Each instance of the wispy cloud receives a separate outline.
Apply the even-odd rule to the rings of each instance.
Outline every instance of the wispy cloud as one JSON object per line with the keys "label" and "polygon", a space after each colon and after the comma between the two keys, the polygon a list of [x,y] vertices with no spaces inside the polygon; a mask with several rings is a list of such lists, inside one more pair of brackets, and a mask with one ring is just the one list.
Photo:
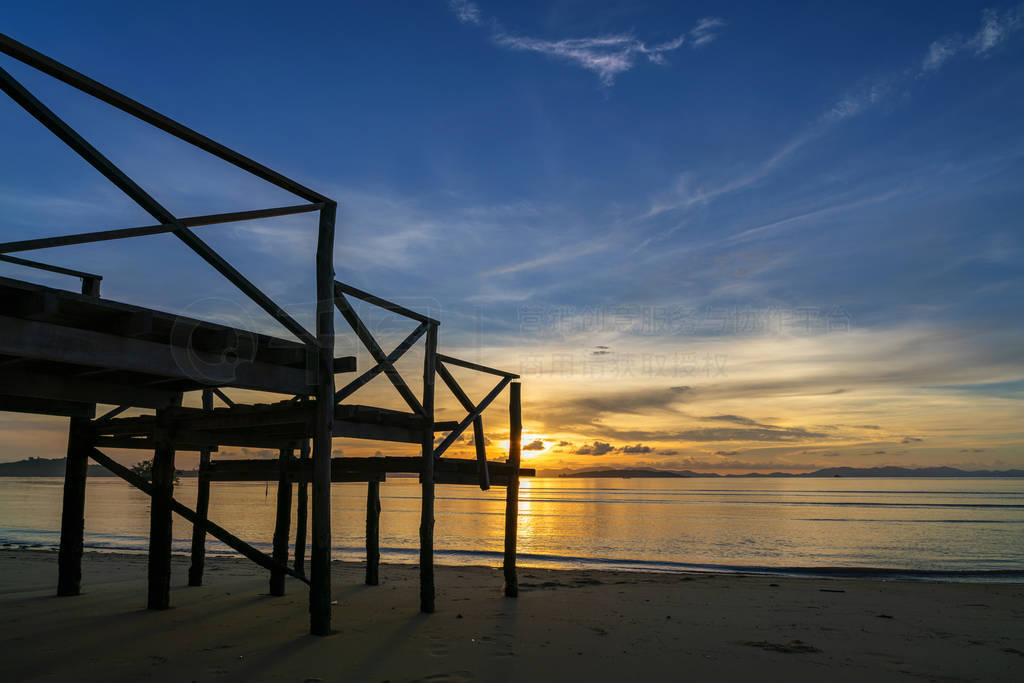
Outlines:
{"label": "wispy cloud", "polygon": [[603,85],[611,87],[618,75],[634,68],[638,60],[645,58],[651,62],[659,64],[664,63],[664,54],[677,49],[683,45],[686,36],[680,36],[672,41],[649,47],[643,42],[628,34],[556,40],[548,40],[500,33],[494,37],[497,44],[512,50],[536,52],[569,61],[598,75]]}
{"label": "wispy cloud", "polygon": [[972,54],[977,57],[986,56],[989,52],[1002,43],[1012,34],[1024,28],[1024,3],[1000,12],[990,9],[984,10],[980,28],[966,39],[959,35],[947,36],[933,42],[929,47],[921,64],[921,73],[925,73],[935,71],[952,58],[962,53]]}
{"label": "wispy cloud", "polygon": [[[750,170],[723,182],[707,184],[700,183],[692,173],[683,173],[678,176],[670,189],[654,199],[649,209],[641,218],[646,219],[668,212],[688,209],[747,188],[766,178],[807,145],[824,136],[840,124],[865,114],[908,89],[915,76],[936,71],[957,54],[968,53],[981,58],[1024,27],[1024,3],[1002,12],[985,9],[979,29],[966,40],[958,35],[944,37],[931,43],[924,56],[919,70],[912,66],[881,76],[866,79],[842,92],[819,116],[784,144],[771,156]],[[703,35],[711,35],[717,20],[704,19],[693,30],[703,29]]]}
{"label": "wispy cloud", "polygon": [[482,16],[478,6],[474,3],[467,0],[449,0],[449,8],[456,16],[459,21],[463,23],[477,25],[482,24]]}
{"label": "wispy cloud", "polygon": [[[495,18],[488,21],[493,31],[492,40],[500,46],[513,51],[534,52],[565,61],[597,74],[603,86],[612,86],[619,75],[633,69],[637,64],[645,61],[656,64],[666,64],[666,53],[677,50],[689,41],[694,48],[707,44],[718,38],[726,22],[716,17],[705,17],[699,21],[688,31],[671,40],[650,46],[630,33],[616,33],[598,36],[556,39],[537,38],[518,34],[507,30]],[[476,4],[465,0],[449,0],[449,8],[461,23],[480,26],[485,24],[484,16]]]}
{"label": "wispy cloud", "polygon": [[592,242],[582,245],[571,245],[565,248],[539,257],[489,270],[481,274],[484,276],[505,275],[559,263],[595,253],[609,248],[611,244],[605,240],[596,239]]}
{"label": "wispy cloud", "polygon": [[700,46],[714,41],[720,34],[719,30],[725,26],[725,22],[721,19],[716,17],[705,17],[699,21],[689,32],[694,47]]}

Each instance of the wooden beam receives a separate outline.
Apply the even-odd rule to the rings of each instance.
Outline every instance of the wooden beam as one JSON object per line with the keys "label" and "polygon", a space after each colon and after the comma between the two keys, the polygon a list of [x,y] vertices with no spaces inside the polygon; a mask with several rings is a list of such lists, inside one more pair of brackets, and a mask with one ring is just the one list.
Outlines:
{"label": "wooden beam", "polygon": [[333,365],[334,343],[334,267],[333,258],[336,204],[330,201],[321,209],[316,257],[316,286],[317,290],[316,329],[317,340],[316,353],[311,355],[312,366],[309,370],[316,388],[316,407],[311,426],[313,442],[312,467],[312,532],[309,604],[311,634],[316,635],[328,635],[331,630],[331,506],[330,501],[332,440],[334,416],[335,395]]}
{"label": "wooden beam", "polygon": [[381,507],[380,500],[380,484],[376,480],[367,483],[366,523],[365,530],[366,562],[365,584],[370,585],[379,585],[379,565],[380,561],[379,542],[379,531]]}
{"label": "wooden beam", "polygon": [[[291,448],[282,448],[279,452],[279,471],[275,527],[273,538],[273,558],[281,567],[286,567],[288,562],[288,550],[290,530],[292,481],[289,470],[290,462],[294,456]],[[271,571],[269,593],[274,596],[281,596],[285,594],[285,572],[279,569]]]}
{"label": "wooden beam", "polygon": [[[259,362],[242,362],[226,366],[219,354],[193,349],[185,349],[147,341],[49,323],[0,315],[0,354],[103,368],[112,368],[210,384],[214,383],[286,394],[296,394],[308,391],[304,370]],[[128,400],[96,396],[91,399],[99,403],[145,405]],[[31,378],[35,373],[25,373]]]}
{"label": "wooden beam", "polygon": [[129,406],[121,405],[110,410],[94,420],[97,423],[102,423],[108,420],[112,419],[121,414],[129,409]]}
{"label": "wooden beam", "polygon": [[438,361],[448,364],[462,367],[482,372],[512,379],[518,379],[518,375],[493,368],[466,361],[442,354],[437,354]]}
{"label": "wooden beam", "polygon": [[[206,531],[203,524],[193,524],[193,530],[191,548],[191,561],[188,576],[188,586],[202,586],[205,563],[205,551]],[[210,448],[205,448],[200,451],[199,476],[197,480],[197,490],[196,515],[203,522],[207,521],[210,498],[210,480],[201,475],[209,469],[211,454]],[[213,390],[205,389],[202,393],[202,406],[204,410],[209,411],[213,409]]]}
{"label": "wooden beam", "polygon": [[[308,477],[302,477],[297,484],[296,533],[294,555],[294,570],[300,574],[305,576],[305,550],[307,534],[308,499]],[[301,439],[299,450],[299,459],[307,464],[310,456],[309,439]]]}
{"label": "wooden beam", "polygon": [[510,469],[506,489],[506,510],[504,556],[503,566],[505,581],[504,592],[507,597],[518,597],[518,582],[516,565],[517,545],[519,474],[521,451],[522,422],[521,411],[521,384],[513,383],[510,388],[509,404],[510,418],[510,442],[508,464]]}
{"label": "wooden beam", "polygon": [[383,367],[383,371],[401,396],[415,413],[419,415],[424,415],[424,408],[412,393],[400,374],[389,361],[381,348],[354,309],[341,291],[336,291],[335,296],[335,304],[341,313],[376,363]]}
{"label": "wooden beam", "polygon": [[[48,415],[90,419],[95,415],[95,404],[91,403],[6,395],[0,395],[0,412],[11,412]],[[0,378],[3,378],[3,374],[0,370]]]}
{"label": "wooden beam", "polygon": [[[238,538],[213,522],[200,519],[195,512],[172,498],[171,504],[172,510],[192,523],[203,525],[207,533],[242,555],[265,569],[272,570],[278,567],[271,557]],[[119,477],[148,495],[153,496],[153,485],[93,447],[89,454],[92,459]],[[307,579],[289,568],[285,568],[287,573],[304,582],[308,583]]]}
{"label": "wooden beam", "polygon": [[487,491],[490,487],[490,481],[487,462],[485,444],[485,438],[482,423],[482,416],[478,415],[474,418],[473,424],[474,430],[474,442],[476,453],[478,469],[478,482],[481,490]]}
{"label": "wooden beam", "polygon": [[[0,243],[0,255],[10,253],[107,241],[169,233],[184,227],[199,227],[304,213],[318,210],[323,206],[319,203],[315,203],[247,211],[233,212],[183,218],[171,222],[139,227],[89,232],[70,235]],[[78,277],[102,279],[101,276],[18,259],[14,257],[0,256],[1,260]]]}
{"label": "wooden beam", "polygon": [[[201,524],[206,528],[206,532],[232,550],[251,560],[265,569],[274,569],[279,567],[272,557],[254,548],[225,529],[209,520],[203,520],[192,510],[172,499],[170,508],[193,524]],[[140,490],[143,494],[153,497],[153,485],[124,466],[96,449],[92,449],[89,453],[90,458]],[[302,582],[308,584],[305,577],[289,567],[284,567],[287,573]]]}
{"label": "wooden beam", "polygon": [[[490,486],[489,474],[486,457],[485,440],[482,423],[482,415],[476,414],[473,420],[474,440],[478,466],[478,483],[481,489],[487,491]],[[472,414],[476,412],[476,407],[462,389],[452,374],[442,363],[437,363],[437,369],[438,373],[454,395],[468,413]]]}
{"label": "wooden beam", "polygon": [[95,282],[98,289],[98,284],[102,279],[101,275],[75,270],[11,256],[3,255],[10,251],[18,251],[15,249],[5,249],[6,243],[0,243],[0,261],[44,271],[71,276]]}
{"label": "wooden beam", "polygon": [[[0,380],[3,384],[5,394],[16,396],[82,403],[99,403],[158,409],[172,405],[178,392],[152,388],[123,385],[88,379],[48,373],[34,372],[12,368],[0,368]],[[0,346],[4,342],[0,334]]]}
{"label": "wooden beam", "polygon": [[336,392],[335,401],[340,402],[352,394],[388,368],[393,366],[425,332],[427,328],[427,323],[422,323],[388,355],[386,364],[378,363],[360,376]]}
{"label": "wooden beam", "polygon": [[341,282],[336,281],[335,286],[336,290],[355,297],[366,302],[420,322],[436,325],[441,324],[437,320],[421,314],[399,305],[381,298],[374,295]]}
{"label": "wooden beam", "polygon": [[212,390],[214,394],[219,398],[229,407],[233,407],[235,404],[221,389],[214,387]]}
{"label": "wooden beam", "polygon": [[89,450],[92,446],[89,442],[90,427],[88,418],[80,417],[72,417],[70,421],[62,506],[60,547],[58,557],[58,596],[72,596],[80,594],[82,573],[81,567],[84,539],[84,514]]}
{"label": "wooden beam", "polygon": [[437,363],[437,373],[442,379],[448,387],[451,392],[467,412],[471,412],[475,410],[475,405],[461,387],[455,378],[443,363]]}
{"label": "wooden beam", "polygon": [[234,165],[260,178],[311,202],[328,202],[327,198],[209,138],[74,70],[67,66],[0,33],[0,51],[67,84]]}
{"label": "wooden beam", "polygon": [[315,344],[315,338],[304,328],[210,247],[187,228],[180,225],[178,219],[144,190],[120,169],[30,93],[6,71],[0,68],[0,88],[80,156],[142,208],[162,224],[178,223],[180,227],[172,233],[182,241],[299,339],[308,344]]}
{"label": "wooden beam", "polygon": [[504,377],[499,382],[481,401],[474,409],[471,413],[464,418],[455,429],[451,431],[448,435],[434,451],[434,457],[440,457],[450,446],[465,430],[490,404],[512,380],[508,377]]}
{"label": "wooden beam", "polygon": [[431,324],[427,334],[423,373],[423,415],[430,425],[424,430],[421,451],[421,485],[422,491],[420,533],[420,610],[424,613],[432,613],[435,609],[434,560],[434,496],[435,492],[434,479],[433,433],[434,407],[434,389],[436,369],[437,324]]}
{"label": "wooden beam", "polygon": [[152,464],[152,486],[148,573],[148,609],[167,609],[170,604],[171,553],[172,537],[172,516],[171,501],[173,497],[174,461],[173,425],[162,409],[157,414],[157,425],[154,435],[155,448]]}

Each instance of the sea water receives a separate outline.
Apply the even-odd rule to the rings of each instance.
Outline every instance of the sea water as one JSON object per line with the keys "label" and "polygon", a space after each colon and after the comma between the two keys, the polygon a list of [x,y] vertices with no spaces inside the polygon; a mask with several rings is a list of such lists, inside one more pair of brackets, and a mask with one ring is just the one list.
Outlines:
{"label": "sea water", "polygon": [[[738,478],[618,479],[524,478],[520,492],[518,555],[520,565],[555,568],[600,568],[651,571],[698,571],[937,578],[951,580],[1024,581],[1024,479]],[[475,487],[437,485],[435,559],[442,564],[500,565],[503,549],[505,488],[484,492]],[[48,549],[59,544],[62,480],[58,478],[0,478],[0,546]],[[149,497],[116,478],[93,478],[87,484],[85,536],[86,549],[138,552],[147,550]],[[276,483],[214,483],[211,489],[210,519],[269,553],[276,511]],[[415,478],[394,478],[381,485],[380,551],[385,562],[416,563],[421,490]],[[332,530],[335,559],[363,559],[366,484],[334,484],[332,488]],[[191,524],[175,515],[173,551],[189,552]],[[193,508],[198,480],[184,477],[174,491],[177,499]],[[233,551],[210,538],[207,553],[233,555]]]}

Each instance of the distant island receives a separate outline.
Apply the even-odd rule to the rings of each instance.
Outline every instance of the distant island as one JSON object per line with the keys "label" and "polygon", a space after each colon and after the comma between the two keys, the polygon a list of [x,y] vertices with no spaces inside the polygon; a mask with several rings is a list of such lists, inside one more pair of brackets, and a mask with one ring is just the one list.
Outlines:
{"label": "distant island", "polygon": [[[1002,470],[965,470],[949,467],[911,468],[888,466],[865,468],[843,467],[826,468],[806,473],[792,473],[776,472],[768,473],[720,474],[712,472],[697,472],[690,470],[668,470],[641,468],[622,469],[608,468],[564,472],[539,470],[537,476],[567,478],[813,478],[868,477],[886,478],[909,477],[923,478],[1024,477],[1024,470],[1018,469]],[[65,458],[31,458],[13,462],[0,463],[0,477],[63,477],[65,472]],[[89,477],[114,477],[115,475],[98,464],[90,464],[88,472]],[[179,477],[196,477],[199,473],[195,470],[177,471]]]}
{"label": "distant island", "polygon": [[[563,478],[818,478],[863,477],[893,478],[898,477],[933,478],[1000,477],[1024,477],[1024,470],[1017,469],[1005,470],[964,470],[948,467],[909,468],[888,466],[865,468],[844,467],[826,468],[807,473],[789,473],[777,472],[769,473],[723,474],[703,472],[648,469],[605,469],[564,472],[556,476]],[[546,473],[538,472],[542,476]]]}
{"label": "distant island", "polygon": [[[63,477],[65,473],[65,464],[66,458],[56,458],[50,459],[34,457],[28,459],[0,464],[0,477]],[[88,469],[88,477],[114,477],[118,476],[98,464],[89,464]],[[177,476],[182,477],[192,477],[197,476],[197,471],[185,471],[177,470]]]}

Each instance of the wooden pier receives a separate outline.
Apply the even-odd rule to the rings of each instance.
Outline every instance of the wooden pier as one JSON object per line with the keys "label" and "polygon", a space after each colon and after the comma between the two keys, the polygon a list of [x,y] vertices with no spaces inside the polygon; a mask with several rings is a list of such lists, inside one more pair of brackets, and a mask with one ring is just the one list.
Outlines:
{"label": "wooden pier", "polygon": [[[57,595],[70,596],[80,593],[87,467],[90,458],[151,497],[147,607],[162,610],[170,605],[171,518],[177,513],[194,525],[188,586],[203,585],[206,536],[213,537],[269,571],[269,593],[282,596],[288,575],[309,585],[310,632],[323,636],[331,632],[331,482],[366,482],[366,584],[378,584],[380,487],[390,473],[418,473],[422,492],[420,535],[420,610],[434,611],[434,485],[506,486],[505,595],[517,596],[516,547],[519,479],[535,472],[520,467],[521,407],[519,376],[438,352],[439,321],[336,280],[333,265],[336,202],[1,34],[1,52],[297,196],[301,204],[195,217],[176,217],[0,67],[0,89],[154,218],[153,225],[0,243],[0,261],[80,279],[78,292],[0,277],[0,410],[61,416],[70,418],[62,516]],[[12,256],[20,252],[161,234],[174,235],[290,332],[292,340],[100,298],[102,276]],[[316,327],[309,332],[200,238],[195,228],[309,212],[318,214],[318,241],[311,265],[316,275]],[[276,481],[277,505],[272,554],[266,554],[208,519],[211,483],[226,481]],[[383,349],[353,307],[352,298],[417,322],[416,329],[389,353]],[[484,444],[483,413],[508,388],[511,443],[506,461],[489,461]],[[334,436],[420,445],[420,455],[411,457],[331,458]],[[195,511],[174,499],[175,455],[187,451],[199,452],[199,492]],[[335,356],[335,312],[341,316],[375,362],[338,388],[337,377],[359,372],[354,357]],[[352,402],[353,394],[380,374],[387,378],[409,409],[400,411]],[[109,449],[140,449],[153,451],[152,480],[142,478],[106,454]],[[398,360],[421,341],[424,348],[422,391],[418,396],[395,367]],[[497,377],[494,388],[474,403],[452,375],[453,366]],[[462,420],[440,421],[435,417],[436,377],[466,411]],[[213,454],[230,447],[273,449],[279,456],[271,460],[213,458]],[[476,458],[446,458],[447,450],[472,427]],[[265,393],[268,403],[246,404],[230,396],[233,389]],[[295,555],[288,561],[292,504],[296,508]],[[184,395],[200,393],[202,408],[183,407]],[[311,533],[308,572],[306,566],[307,524]],[[114,406],[97,417],[97,405]]]}

